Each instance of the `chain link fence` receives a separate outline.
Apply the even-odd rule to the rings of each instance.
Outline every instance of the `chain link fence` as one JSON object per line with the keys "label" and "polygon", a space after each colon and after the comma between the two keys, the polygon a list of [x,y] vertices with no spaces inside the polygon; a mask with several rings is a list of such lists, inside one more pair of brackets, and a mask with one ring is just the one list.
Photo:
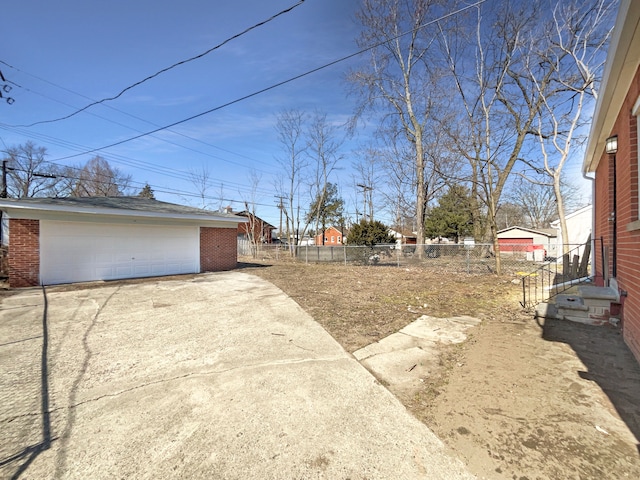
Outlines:
{"label": "chain link fence", "polygon": [[[311,245],[293,246],[261,244],[239,250],[239,260],[248,262],[256,260],[274,262],[335,263],[347,265],[372,265],[396,267],[407,267],[412,266],[433,267],[443,271],[479,274],[496,273],[496,260],[492,244],[476,244],[470,245],[458,244],[392,245],[377,245],[373,247],[359,246],[329,246]],[[554,245],[547,249],[521,244],[501,244],[501,261],[503,274],[525,274],[535,270],[545,263],[553,263],[559,261]]]}

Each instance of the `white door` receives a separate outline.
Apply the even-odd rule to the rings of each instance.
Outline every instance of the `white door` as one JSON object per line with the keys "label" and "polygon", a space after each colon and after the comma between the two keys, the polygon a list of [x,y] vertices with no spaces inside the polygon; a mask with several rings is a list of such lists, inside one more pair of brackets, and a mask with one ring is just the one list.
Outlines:
{"label": "white door", "polygon": [[199,228],[195,226],[167,226],[95,223],[83,222],[64,222],[40,220],[40,277],[43,284],[51,284],[156,276],[185,273],[197,273],[199,269]]}

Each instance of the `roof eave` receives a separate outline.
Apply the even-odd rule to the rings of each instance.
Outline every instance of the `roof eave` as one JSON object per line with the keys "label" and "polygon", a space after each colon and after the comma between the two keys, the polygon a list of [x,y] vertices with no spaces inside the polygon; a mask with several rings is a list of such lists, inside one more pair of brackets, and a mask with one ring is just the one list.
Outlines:
{"label": "roof eave", "polygon": [[240,223],[246,223],[247,219],[236,216],[232,217],[213,215],[184,214],[123,209],[107,208],[70,206],[60,205],[44,205],[4,204],[0,201],[0,209],[7,211],[10,216],[16,216],[11,211],[49,212],[62,213],[99,215],[117,217],[158,218],[203,221],[211,221],[237,224]]}
{"label": "roof eave", "polygon": [[602,156],[606,140],[611,133],[636,71],[640,62],[640,33],[639,29],[640,11],[640,2],[629,0],[621,0],[611,41],[608,52],[604,74],[600,89],[600,95],[597,100],[582,168],[583,173],[595,172]]}

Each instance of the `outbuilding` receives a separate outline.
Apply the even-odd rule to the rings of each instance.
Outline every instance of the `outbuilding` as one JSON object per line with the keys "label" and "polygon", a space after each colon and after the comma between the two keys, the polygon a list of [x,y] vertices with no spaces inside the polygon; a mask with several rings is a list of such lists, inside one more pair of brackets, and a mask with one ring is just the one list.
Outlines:
{"label": "outbuilding", "polygon": [[52,198],[0,199],[0,210],[2,214],[2,244],[7,247],[9,285],[13,287],[56,284],[229,270],[237,267],[237,224],[247,221],[241,217],[138,197],[85,197],[81,198]]}
{"label": "outbuilding", "polygon": [[497,235],[501,253],[520,253],[535,254],[532,259],[540,260],[549,255],[555,256],[555,247],[556,231],[553,229],[532,229],[518,226],[514,226],[499,231]]}

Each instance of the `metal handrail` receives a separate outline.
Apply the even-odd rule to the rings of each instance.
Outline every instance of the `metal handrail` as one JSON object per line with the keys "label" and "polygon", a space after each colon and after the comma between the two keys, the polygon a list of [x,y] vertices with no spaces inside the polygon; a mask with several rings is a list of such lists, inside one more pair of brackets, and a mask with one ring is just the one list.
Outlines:
{"label": "metal handrail", "polygon": [[[521,306],[526,309],[534,307],[540,303],[548,301],[576,285],[593,281],[588,271],[590,251],[592,242],[590,238],[585,244],[573,248],[561,257],[561,263],[556,259],[550,259],[535,270],[522,277],[522,297]],[[584,249],[582,260],[580,262],[580,249]],[[596,240],[602,242],[602,238]]]}

